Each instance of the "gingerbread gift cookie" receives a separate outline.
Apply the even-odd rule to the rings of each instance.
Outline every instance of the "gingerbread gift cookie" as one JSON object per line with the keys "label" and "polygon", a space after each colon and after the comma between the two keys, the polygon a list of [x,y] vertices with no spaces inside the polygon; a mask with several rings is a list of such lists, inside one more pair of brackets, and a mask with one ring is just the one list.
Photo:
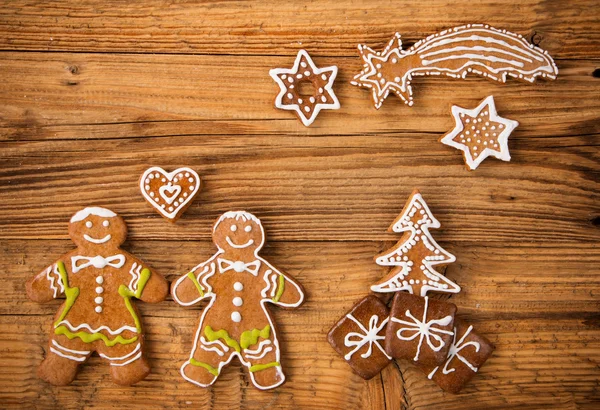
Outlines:
{"label": "gingerbread gift cookie", "polygon": [[454,304],[401,292],[395,294],[391,309],[386,335],[386,351],[391,357],[399,359],[406,359],[422,366],[436,366],[442,364],[445,360],[449,351],[453,335],[453,325],[456,308]]}
{"label": "gingerbread gift cookie", "polygon": [[510,161],[510,156],[508,148],[508,138],[519,123],[516,121],[501,117],[497,113],[493,96],[489,96],[485,99],[475,108],[471,110],[456,106],[452,106],[452,114],[456,124],[453,130],[442,137],[440,141],[444,144],[463,151],[464,160],[469,170],[475,170],[483,160],[490,156],[506,161]]}
{"label": "gingerbread gift cookie", "polygon": [[343,357],[356,373],[365,379],[370,379],[379,373],[390,363],[390,358],[384,348],[384,343],[389,314],[387,306],[378,298],[373,295],[369,295],[360,301],[343,317],[333,326],[328,335],[328,341],[337,352]]}
{"label": "gingerbread gift cookie", "polygon": [[[323,68],[317,68],[306,50],[300,50],[298,54],[292,69],[277,68],[270,70],[270,75],[281,88],[275,102],[276,109],[293,110],[305,126],[310,126],[322,109],[340,109],[340,104],[332,89],[337,73],[337,65]],[[308,86],[313,90],[307,95],[303,94],[302,86]]]}
{"label": "gingerbread gift cookie", "polygon": [[65,300],[56,314],[52,325],[48,352],[38,371],[40,377],[50,383],[57,385],[68,385],[74,378],[80,365],[95,351],[110,364],[110,372],[115,384],[129,385],[141,380],[149,373],[150,368],[144,356],[144,335],[139,315],[133,302],[133,298],[152,303],[163,301],[168,293],[168,285],[164,278],[155,272],[139,259],[120,248],[127,236],[127,228],[122,218],[108,209],[97,207],[88,207],[76,213],[70,220],[69,235],[77,247],[44,269],[27,283],[27,295],[35,302],[45,302],[64,296]]}
{"label": "gingerbread gift cookie", "polygon": [[558,70],[553,59],[543,50],[530,44],[520,35],[481,24],[468,24],[463,26],[448,29],[419,41],[407,50],[403,50],[399,33],[393,38],[382,52],[377,52],[366,46],[359,45],[358,49],[364,63],[363,70],[353,78],[352,84],[371,89],[375,106],[378,110],[391,91],[411,107],[413,103],[411,81],[414,76],[445,76],[460,79],[473,74],[498,82],[505,83],[508,76],[526,82],[534,82],[537,77],[555,80]]}
{"label": "gingerbread gift cookie", "polygon": [[274,321],[269,310],[269,304],[290,308],[298,307],[305,297],[301,285],[290,276],[278,270],[258,254],[265,242],[265,234],[260,220],[250,213],[238,211],[224,213],[215,223],[213,229],[213,241],[218,249],[216,253],[173,283],[171,293],[176,302],[184,306],[191,306],[206,298],[210,300],[202,313],[189,359],[181,367],[181,374],[187,381],[202,387],[210,386],[216,381],[223,367],[235,357],[245,366],[255,387],[263,390],[277,387],[286,380],[282,370],[280,346]]}
{"label": "gingerbread gift cookie", "polygon": [[393,267],[386,276],[372,286],[371,290],[375,292],[391,292],[404,291],[423,296],[429,291],[456,293],[460,292],[460,287],[440,273],[434,267],[443,266],[455,261],[455,257],[440,246],[434,239],[429,231],[430,228],[437,228],[441,226],[439,222],[433,215],[419,191],[415,189],[412,193],[403,210],[390,226],[389,231],[404,233],[396,245],[375,258],[377,265]]}
{"label": "gingerbread gift cookie", "polygon": [[459,392],[474,376],[491,355],[494,350],[494,346],[484,337],[478,334],[473,330],[473,326],[467,324],[460,320],[456,320],[454,326],[454,331],[453,340],[449,350],[448,355],[444,363],[438,366],[432,367],[421,366],[430,379],[433,380],[444,390],[455,394]]}
{"label": "gingerbread gift cookie", "polygon": [[201,182],[197,173],[190,168],[186,167],[179,168],[171,172],[167,172],[160,167],[154,166],[145,171],[142,175],[139,182],[141,192],[145,199],[165,218],[174,223],[191,204],[193,200],[200,190]]}

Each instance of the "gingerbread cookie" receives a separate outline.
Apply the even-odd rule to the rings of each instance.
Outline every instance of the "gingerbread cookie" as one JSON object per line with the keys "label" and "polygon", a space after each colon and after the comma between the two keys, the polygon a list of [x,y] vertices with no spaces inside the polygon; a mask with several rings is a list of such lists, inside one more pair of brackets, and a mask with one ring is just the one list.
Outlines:
{"label": "gingerbread cookie", "polygon": [[438,76],[443,75],[455,78],[463,78],[472,73],[503,84],[509,76],[521,81],[533,82],[539,76],[548,79],[555,79],[558,73],[556,65],[547,52],[529,43],[520,35],[481,24],[468,24],[432,35],[418,42],[407,50],[403,50],[399,33],[391,40],[383,52],[377,52],[366,46],[359,45],[358,49],[364,63],[363,70],[354,77],[353,85],[371,89],[375,107],[379,109],[391,90],[409,106],[413,105],[411,81],[414,76]]}
{"label": "gingerbread cookie", "polygon": [[[285,69],[281,68],[271,69],[269,73],[279,86],[280,90],[275,102],[276,109],[293,110],[305,126],[310,126],[322,109],[340,109],[340,104],[332,89],[337,73],[337,66],[332,66],[319,69],[314,64],[307,51],[300,49],[292,69]],[[304,82],[312,86],[312,95],[303,95],[301,88]]]}
{"label": "gingerbread cookie", "polygon": [[155,166],[150,168],[144,172],[139,181],[141,193],[144,197],[160,214],[171,222],[175,222],[181,215],[191,204],[194,198],[198,194],[201,184],[200,178],[197,173],[193,170],[187,167],[178,168],[172,172],[168,173],[163,169]]}
{"label": "gingerbread cookie", "polygon": [[395,294],[391,309],[386,335],[386,351],[392,358],[409,360],[424,367],[440,365],[445,361],[449,350],[453,335],[453,325],[456,308],[454,304],[401,292]]}
{"label": "gingerbread cookie", "polygon": [[391,362],[383,346],[385,337],[389,311],[384,303],[374,295],[369,295],[357,303],[330,331],[328,335],[328,341],[332,346],[347,362],[356,373],[366,380],[370,379],[379,373]]}
{"label": "gingerbread cookie", "polygon": [[205,388],[215,382],[224,366],[236,356],[248,370],[254,386],[263,390],[277,387],[285,381],[280,359],[280,347],[274,322],[269,311],[268,304],[291,308],[298,307],[305,297],[301,285],[290,276],[278,270],[258,255],[266,239],[261,221],[249,212],[225,212],[215,223],[213,229],[213,241],[219,250],[211,257],[198,265],[173,283],[171,293],[176,302],[184,306],[191,306],[206,298],[210,301],[201,316],[190,357],[181,367],[181,374],[187,381]]}
{"label": "gingerbread cookie", "polygon": [[465,162],[469,170],[474,170],[489,155],[505,161],[510,161],[510,156],[508,148],[508,138],[512,132],[519,124],[518,122],[498,116],[495,105],[493,96],[489,96],[480,103],[475,109],[469,110],[456,106],[452,106],[452,114],[455,121],[455,128],[440,139],[443,144],[462,150]]}
{"label": "gingerbread cookie", "polygon": [[468,325],[460,320],[455,320],[453,341],[444,364],[432,368],[423,367],[423,370],[428,374],[428,378],[436,382],[440,387],[446,391],[456,394],[468,383],[492,354],[494,347],[485,337],[479,335],[473,330],[473,326]]}
{"label": "gingerbread cookie", "polygon": [[429,291],[457,293],[461,290],[459,286],[435,270],[434,266],[445,265],[455,261],[455,257],[437,244],[429,231],[430,228],[440,228],[440,223],[433,215],[418,190],[414,189],[403,210],[390,227],[389,231],[404,233],[399,242],[393,247],[375,258],[377,265],[394,267],[386,276],[372,286],[371,290],[375,292],[393,292],[404,291],[423,296]]}
{"label": "gingerbread cookie", "polygon": [[168,293],[168,285],[164,278],[150,269],[144,262],[118,247],[126,240],[127,228],[121,217],[108,209],[97,207],[88,207],[76,213],[70,220],[69,235],[78,248],[63,256],[29,281],[26,287],[29,298],[37,302],[46,302],[64,295],[66,299],[56,314],[52,326],[48,352],[38,371],[40,377],[50,383],[57,385],[67,385],[74,379],[79,365],[87,360],[92,353],[96,352],[111,365],[111,376],[116,384],[129,385],[146,378],[150,368],[143,355],[144,335],[139,315],[131,299],[135,298],[152,303],[163,301]]}

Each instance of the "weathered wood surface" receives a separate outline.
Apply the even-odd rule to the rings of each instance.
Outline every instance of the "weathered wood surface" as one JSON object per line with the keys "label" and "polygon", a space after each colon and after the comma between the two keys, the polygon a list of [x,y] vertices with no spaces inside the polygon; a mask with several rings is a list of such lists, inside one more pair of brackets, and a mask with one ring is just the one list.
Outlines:
{"label": "weathered wood surface", "polygon": [[[594,409],[600,406],[600,98],[600,10],[593,1],[491,1],[456,4],[438,0],[414,4],[406,2],[196,2],[28,2],[18,0],[0,4],[0,271],[5,284],[0,299],[0,408],[105,408],[130,406],[157,408],[482,409]],[[156,305],[139,303],[147,330],[153,374],[132,389],[114,386],[102,361],[94,357],[70,387],[55,388],[37,379],[34,371],[46,352],[48,323],[59,302],[42,305],[29,301],[24,294],[25,279],[73,247],[65,232],[71,213],[88,204],[106,205],[125,216],[131,230],[126,247],[172,280],[214,252],[209,234],[211,224],[224,210],[245,208],[262,218],[269,238],[263,255],[303,283],[309,295],[301,309],[275,312],[282,334],[287,384],[272,392],[258,392],[237,365],[230,366],[211,390],[199,389],[179,378],[178,366],[187,357],[200,308],[181,309],[170,300]],[[445,271],[464,291],[451,297],[461,315],[497,344],[496,352],[461,396],[447,395],[406,362],[393,363],[369,383],[357,377],[325,341],[328,329],[385,272],[371,258],[398,237],[385,231],[414,187],[420,188],[443,228],[432,233],[458,260]],[[391,96],[379,111],[373,109],[368,92],[347,83],[362,65],[355,51],[357,42],[382,48],[396,30],[408,44],[439,30],[468,22],[484,22],[522,34],[555,56],[560,72],[556,82],[494,84],[477,78],[460,81],[439,78],[415,80],[415,107],[409,108]],[[510,140],[511,163],[488,159],[474,172],[466,171],[460,154],[436,141],[453,126],[449,111],[450,104],[473,105],[493,93],[501,115],[521,122]],[[269,68],[290,66],[298,49],[305,47],[320,65],[338,64],[340,73],[334,87],[343,109],[323,112],[313,126],[305,129],[292,114],[271,107],[278,88],[268,75]],[[176,225],[168,224],[143,201],[135,182],[149,165],[194,167],[205,183],[199,197]]]}

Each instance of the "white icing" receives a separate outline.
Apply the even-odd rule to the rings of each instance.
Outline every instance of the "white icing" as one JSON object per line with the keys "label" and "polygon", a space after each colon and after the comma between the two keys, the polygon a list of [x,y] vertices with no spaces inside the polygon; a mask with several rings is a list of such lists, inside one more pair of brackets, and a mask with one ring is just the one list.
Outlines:
{"label": "white icing", "polygon": [[[106,258],[99,255],[92,257],[81,256],[79,255],[71,257],[72,267],[72,272],[76,273],[85,268],[92,266],[99,269],[109,266],[116,268],[120,268],[124,265],[125,261],[125,256],[121,254],[117,254]],[[84,263],[78,263],[82,261]]]}
{"label": "white icing", "polygon": [[[391,321],[408,326],[399,328],[396,333],[398,339],[406,341],[411,341],[419,337],[416,354],[413,360],[418,361],[423,341],[424,339],[432,351],[437,352],[441,350],[445,345],[445,343],[440,336],[435,333],[450,335],[455,334],[451,331],[437,328],[433,326],[448,326],[454,318],[450,315],[440,319],[433,319],[427,322],[428,302],[428,297],[424,297],[425,301],[422,320],[417,319],[409,310],[405,310],[405,315],[413,321],[411,322],[399,319],[395,317],[391,317]],[[403,333],[409,333],[409,336],[403,336]]]}
{"label": "white icing", "polygon": [[363,358],[367,358],[371,356],[372,352],[373,344],[389,359],[391,359],[380,344],[378,340],[384,340],[386,336],[380,336],[379,334],[389,321],[389,317],[386,317],[379,325],[377,323],[379,319],[378,315],[372,315],[369,320],[368,329],[349,312],[346,317],[356,323],[361,331],[361,333],[355,332],[349,332],[344,339],[344,346],[354,348],[344,356],[345,360],[350,360],[353,355],[364,346],[368,344],[367,351],[359,355]]}
{"label": "white icing", "polygon": [[[532,82],[539,76],[551,79],[557,78],[558,70],[553,60],[545,51],[533,46],[520,36],[509,32],[478,24],[473,24],[444,31],[421,40],[407,50],[402,50],[400,35],[396,33],[395,38],[390,41],[383,52],[376,52],[368,47],[359,44],[358,48],[365,64],[362,72],[355,76],[352,84],[372,89],[373,98],[376,108],[380,107],[391,91],[395,92],[406,104],[413,105],[412,90],[410,84],[412,77],[428,75],[445,75],[455,78],[465,78],[469,72],[504,83],[509,76]],[[382,64],[391,60],[395,65],[400,60],[413,55],[419,56],[421,64],[416,64],[404,71],[398,70],[398,75],[391,79],[382,78],[381,72]],[[435,66],[435,64],[451,60],[465,60],[455,68]],[[525,68],[525,64],[532,65],[531,69]],[[463,43],[459,46],[451,46],[456,43]]]}
{"label": "white icing", "polygon": [[112,236],[109,234],[102,238],[98,239],[92,237],[86,234],[83,235],[83,236],[86,241],[96,244],[101,244],[105,243],[110,240]]}
{"label": "white icing", "polygon": [[235,322],[240,322],[242,319],[242,317],[240,313],[236,311],[231,313],[231,320]]}
{"label": "white icing", "polygon": [[94,300],[96,304],[100,304],[103,303],[104,298],[99,296],[94,299]]}
{"label": "white icing", "polygon": [[140,351],[136,356],[130,359],[123,363],[110,363],[111,366],[124,366],[129,364],[138,359],[142,356],[142,352]]}
{"label": "white icing", "polygon": [[243,284],[239,282],[235,282],[233,286],[234,288],[234,290],[238,291],[242,291],[243,289]]}
{"label": "white icing", "polygon": [[107,227],[111,224],[110,223],[108,220],[104,220],[106,221],[103,221],[102,225],[105,227]]}
{"label": "white icing", "polygon": [[200,343],[201,341],[200,348],[201,348],[206,351],[212,351],[216,352],[220,357],[224,356],[225,352],[229,352],[229,347],[227,346],[223,343],[218,340],[218,339],[211,342],[209,342],[203,337],[201,337]]}
{"label": "white icing", "polygon": [[104,288],[100,286],[95,288],[96,293],[101,294],[104,292]]}
{"label": "white icing", "polygon": [[[60,294],[64,293],[64,287],[62,284],[62,280],[57,268],[57,264],[53,264],[55,265],[49,266],[46,270],[46,278],[50,283],[50,287],[53,292],[53,297],[56,298]],[[54,284],[56,280],[56,285]],[[58,291],[60,287],[60,292]],[[54,266],[54,270],[52,269]]]}
{"label": "white icing", "polygon": [[125,325],[115,330],[110,329],[108,326],[100,326],[94,329],[87,323],[83,323],[77,326],[73,326],[68,320],[63,320],[54,326],[56,328],[60,326],[64,325],[68,327],[72,332],[76,332],[82,329],[86,329],[90,333],[97,333],[103,330],[107,331],[110,334],[114,336],[121,334],[124,331],[129,331],[137,333],[137,329],[134,327]]}
{"label": "white icing", "polygon": [[229,236],[227,236],[226,239],[227,243],[232,247],[238,249],[242,249],[252,245],[254,242],[254,240],[252,239],[248,240],[245,244],[240,245],[236,244],[231,240]]}
{"label": "white icing", "polygon": [[141,273],[142,265],[135,262],[134,262],[129,272],[132,277],[130,281],[128,286],[131,291],[135,293],[136,289],[137,291],[139,281],[141,277]]}
{"label": "white icing", "polygon": [[[460,351],[469,346],[474,346],[475,352],[479,352],[481,346],[478,342],[472,341],[464,343],[466,338],[474,327],[470,325],[458,342],[456,341],[457,335],[455,326],[454,331],[453,342],[449,349],[447,359],[442,370],[443,374],[446,375],[457,370],[454,368],[448,368],[449,365],[453,358],[455,357],[465,364],[471,371],[476,372],[478,371],[478,368],[469,362],[464,356],[460,355]],[[439,368],[438,365],[428,376],[428,378],[431,379]]]}
{"label": "white icing", "polygon": [[[491,156],[504,161],[510,161],[510,156],[508,146],[508,138],[512,132],[519,124],[518,122],[498,116],[493,96],[489,96],[474,109],[470,110],[455,106],[452,107],[452,114],[455,121],[455,128],[440,140],[444,144],[456,148],[463,151],[466,163],[471,170],[475,170],[485,158]],[[466,116],[477,118],[481,112],[489,109],[489,121],[497,122],[502,125],[503,130],[497,138],[495,132],[493,135],[497,140],[499,144],[494,149],[486,147],[474,159],[468,147],[468,146],[454,140],[459,135],[464,131],[464,125],[461,119]]]}
{"label": "white icing", "polygon": [[[309,55],[305,50],[300,50],[296,58],[294,65],[292,69],[285,69],[281,68],[271,69],[269,73],[270,75],[280,87],[280,91],[275,102],[275,107],[279,109],[288,110],[292,110],[296,112],[304,125],[309,126],[313,123],[319,113],[323,109],[340,109],[340,104],[332,88],[338,71],[337,66],[331,66],[320,69],[316,67]],[[323,103],[315,104],[311,114],[307,116],[310,109],[303,111],[300,105],[302,102],[300,98],[296,103],[283,104],[283,98],[288,91],[288,85],[280,78],[279,74],[289,74],[293,75],[298,72],[300,62],[304,57],[310,67],[307,75],[313,74],[317,75],[321,74],[321,78],[327,82],[327,75],[323,73],[329,73],[329,79],[323,90],[331,97],[332,103],[327,104]]]}
{"label": "white icing", "polygon": [[[398,221],[393,225],[392,230],[398,233],[410,232],[409,238],[393,248],[393,250],[377,258],[376,263],[382,266],[398,266],[402,268],[395,276],[383,283],[370,287],[373,292],[395,292],[405,290],[413,294],[414,281],[410,282],[411,271],[417,268],[428,278],[427,283],[422,282],[420,296],[425,296],[429,290],[440,292],[457,293],[461,291],[459,286],[435,270],[433,266],[440,264],[448,264],[454,262],[456,258],[436,243],[428,229],[441,227],[439,221],[435,218],[421,195],[417,193],[413,195],[404,212],[398,217]],[[420,246],[421,242],[429,252],[422,260],[413,260],[413,247]],[[414,223],[413,218],[418,211],[422,217]],[[419,248],[416,253],[421,254],[423,249]]]}
{"label": "white icing", "polygon": [[[199,295],[196,299],[186,303],[180,300],[177,295],[177,289],[181,283],[185,280],[189,280],[188,275],[183,275],[174,283],[172,294],[175,301],[179,304],[183,306],[190,306],[195,304],[205,297],[210,295],[210,287],[202,278],[205,291],[203,296]],[[197,282],[201,282],[201,278],[209,277],[213,275],[216,271],[216,267],[215,263],[211,261],[211,263],[205,265],[201,264],[192,269],[192,273],[202,268],[200,272],[196,277]]]}
{"label": "white icing", "polygon": [[87,221],[85,225],[86,225],[87,228],[92,228],[93,224],[91,221]]}
{"label": "white icing", "polygon": [[246,271],[254,276],[257,276],[262,262],[258,259],[248,263],[245,263],[241,261],[237,261],[233,262],[223,258],[217,258],[218,266],[220,273],[224,273],[230,270],[233,270],[239,273]]}
{"label": "white icing", "polygon": [[96,306],[95,308],[95,312],[98,313],[102,313],[103,309],[101,306]]}
{"label": "white icing", "polygon": [[[194,198],[201,185],[200,177],[195,171],[187,167],[180,168],[168,173],[163,169],[159,167],[152,167],[145,171],[140,180],[140,190],[145,199],[166,218],[170,219],[174,219],[183,207]],[[180,185],[174,185],[170,188],[165,188],[165,184],[159,188],[159,195],[153,198],[148,194],[144,188],[144,182],[147,176],[154,174],[157,179],[162,175],[165,182],[167,181],[172,182],[178,174],[183,172],[186,172],[194,177],[195,184],[189,185],[190,194],[187,196],[180,197],[181,189]],[[174,207],[170,207],[168,212],[166,209],[165,204],[161,204],[159,196],[165,200],[166,204],[169,205],[177,199],[179,204]],[[165,190],[169,192],[170,196],[165,194]],[[176,191],[178,193],[172,193]]]}
{"label": "white icing", "polygon": [[137,351],[141,349],[141,345],[142,344],[138,343],[133,351],[123,356],[119,357],[111,357],[101,353],[99,353],[99,356],[105,359],[113,361],[117,361],[124,360],[130,357],[136,353]]}
{"label": "white icing", "polygon": [[87,355],[91,353],[91,351],[83,351],[70,349],[65,347],[61,345],[53,339],[52,341],[51,341],[53,345],[62,350],[67,352],[82,355]]}
{"label": "white icing", "polygon": [[101,284],[103,284],[104,280],[105,279],[101,276],[97,276],[99,277],[96,277],[96,283]]}
{"label": "white icing", "polygon": [[233,305],[238,307],[243,305],[243,299],[240,297],[234,297],[232,301]]}
{"label": "white icing", "polygon": [[80,362],[82,362],[86,360],[86,357],[77,357],[63,353],[53,347],[50,347],[50,351],[64,358],[75,361]]}
{"label": "white icing", "polygon": [[273,350],[273,348],[269,346],[270,347],[266,347],[261,353],[257,355],[250,354],[249,355],[247,350],[244,352],[247,359],[254,359],[256,360],[261,359],[265,356],[271,351]]}
{"label": "white icing", "polygon": [[88,207],[79,211],[72,217],[70,221],[71,223],[76,222],[82,221],[86,218],[91,215],[102,217],[109,218],[117,216],[115,213],[105,208],[97,207]]}
{"label": "white icing", "polygon": [[254,354],[252,355],[258,354],[266,347],[270,345],[271,345],[271,341],[268,339],[261,341],[258,345],[256,349],[245,349],[244,352],[246,354]]}

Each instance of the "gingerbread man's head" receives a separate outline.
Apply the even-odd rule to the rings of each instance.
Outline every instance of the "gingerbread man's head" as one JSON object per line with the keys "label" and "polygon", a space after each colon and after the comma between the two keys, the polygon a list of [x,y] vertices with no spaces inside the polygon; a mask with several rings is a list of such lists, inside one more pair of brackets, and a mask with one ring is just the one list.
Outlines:
{"label": "gingerbread man's head", "polygon": [[69,235],[78,247],[92,249],[97,249],[101,248],[106,249],[118,248],[125,240],[127,235],[127,228],[125,223],[122,218],[113,212],[105,208],[97,207],[88,207],[79,211],[71,218],[69,228]]}
{"label": "gingerbread man's head", "polygon": [[222,250],[238,254],[250,252],[255,253],[261,249],[265,240],[265,234],[261,223],[259,219],[250,213],[243,211],[230,211],[223,214],[216,222],[213,229],[213,242]]}

